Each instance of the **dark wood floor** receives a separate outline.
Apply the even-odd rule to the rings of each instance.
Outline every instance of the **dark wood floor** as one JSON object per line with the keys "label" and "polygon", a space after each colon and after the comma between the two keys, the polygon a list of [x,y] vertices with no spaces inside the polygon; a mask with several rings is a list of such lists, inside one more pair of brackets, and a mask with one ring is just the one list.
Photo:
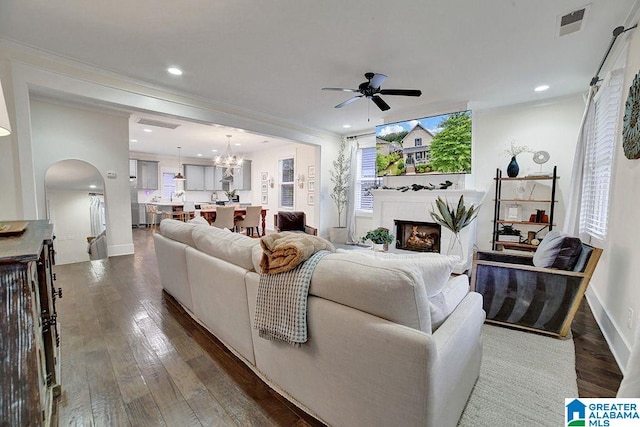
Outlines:
{"label": "dark wood floor", "polygon": [[[75,425],[191,426],[204,425],[316,426],[322,425],[271,390],[219,342],[188,316],[173,299],[162,292],[159,282],[151,231],[137,228],[134,232],[135,255],[115,257],[108,260],[56,266],[57,285],[64,288],[64,298],[58,301],[59,325],[61,332],[61,360],[62,394],[58,402],[57,414],[60,426]],[[622,377],[587,306],[584,302],[574,324],[573,333],[576,349],[576,369],[581,397],[614,396]]]}

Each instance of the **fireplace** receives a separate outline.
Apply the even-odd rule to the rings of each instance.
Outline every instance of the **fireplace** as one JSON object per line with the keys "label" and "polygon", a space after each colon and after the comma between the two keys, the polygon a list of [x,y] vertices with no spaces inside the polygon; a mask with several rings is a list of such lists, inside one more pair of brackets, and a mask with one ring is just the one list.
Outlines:
{"label": "fireplace", "polygon": [[406,250],[421,252],[431,252],[440,253],[441,241],[441,227],[438,223],[398,220],[394,220],[396,228],[396,248]]}

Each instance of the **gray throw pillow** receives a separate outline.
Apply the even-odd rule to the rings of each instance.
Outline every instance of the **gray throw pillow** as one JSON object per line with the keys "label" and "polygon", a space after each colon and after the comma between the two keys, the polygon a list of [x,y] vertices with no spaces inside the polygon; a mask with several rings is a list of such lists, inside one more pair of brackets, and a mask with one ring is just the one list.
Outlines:
{"label": "gray throw pillow", "polygon": [[533,258],[533,263],[535,267],[549,268],[553,268],[565,270],[573,270],[582,250],[582,244],[580,239],[559,231],[553,230],[546,235],[538,247]]}

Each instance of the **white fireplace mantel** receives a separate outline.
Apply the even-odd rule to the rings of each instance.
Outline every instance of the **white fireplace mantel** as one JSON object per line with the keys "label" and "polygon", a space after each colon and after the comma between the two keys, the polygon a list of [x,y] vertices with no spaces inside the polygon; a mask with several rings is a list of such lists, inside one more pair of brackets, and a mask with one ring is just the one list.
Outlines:
{"label": "white fireplace mantel", "polygon": [[[400,220],[430,222],[434,222],[429,213],[435,209],[435,202],[438,197],[445,199],[450,204],[456,204],[463,194],[466,207],[481,204],[486,194],[484,191],[472,190],[424,190],[414,191],[410,190],[403,192],[396,190],[375,189],[370,191],[373,195],[373,228],[385,227],[395,234],[395,227],[394,220]],[[453,272],[461,273],[470,268],[476,239],[477,221],[473,221],[470,225],[464,228],[460,234],[463,247],[463,259]],[[442,226],[441,239],[441,251],[445,253],[453,233]]]}

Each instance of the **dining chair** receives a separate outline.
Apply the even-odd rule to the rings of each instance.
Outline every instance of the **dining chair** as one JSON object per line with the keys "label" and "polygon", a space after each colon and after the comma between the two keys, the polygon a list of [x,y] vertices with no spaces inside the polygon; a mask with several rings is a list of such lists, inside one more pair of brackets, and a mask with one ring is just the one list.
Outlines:
{"label": "dining chair", "polygon": [[257,235],[260,236],[259,228],[262,210],[262,206],[247,206],[246,209],[246,214],[244,218],[236,221],[235,224],[237,228],[246,228],[246,234],[253,236],[254,228]]}
{"label": "dining chair", "polygon": [[215,220],[210,225],[220,228],[226,228],[230,230],[234,230],[235,225],[234,220],[235,206],[217,206],[216,211],[216,216]]}

